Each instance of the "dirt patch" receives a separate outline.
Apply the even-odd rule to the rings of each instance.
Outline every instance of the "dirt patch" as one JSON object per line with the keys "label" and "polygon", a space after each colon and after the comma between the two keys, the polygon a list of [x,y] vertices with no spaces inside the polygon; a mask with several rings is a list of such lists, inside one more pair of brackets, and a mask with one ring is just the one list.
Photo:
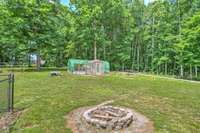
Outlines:
{"label": "dirt patch", "polygon": [[67,128],[70,128],[73,132],[74,133],[153,133],[154,129],[153,124],[149,119],[133,110],[132,111],[133,114],[135,119],[134,120],[127,128],[125,128],[118,130],[108,129],[98,128],[95,126],[90,124],[89,125],[83,117],[84,112],[85,112],[90,109],[96,107],[84,107],[75,110],[69,113],[66,117]]}
{"label": "dirt patch", "polygon": [[11,112],[13,113],[10,112],[6,113],[0,117],[0,132],[9,131],[10,126],[13,125],[20,116],[24,111],[14,110],[16,111]]}

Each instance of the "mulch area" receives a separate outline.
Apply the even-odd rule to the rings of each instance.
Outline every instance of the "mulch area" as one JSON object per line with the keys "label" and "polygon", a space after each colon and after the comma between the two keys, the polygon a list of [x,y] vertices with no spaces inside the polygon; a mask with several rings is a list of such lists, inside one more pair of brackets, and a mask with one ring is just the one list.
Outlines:
{"label": "mulch area", "polygon": [[16,121],[24,111],[20,110],[14,110],[13,112],[9,112],[4,114],[1,116],[0,117],[0,132],[10,131],[9,130],[10,128]]}

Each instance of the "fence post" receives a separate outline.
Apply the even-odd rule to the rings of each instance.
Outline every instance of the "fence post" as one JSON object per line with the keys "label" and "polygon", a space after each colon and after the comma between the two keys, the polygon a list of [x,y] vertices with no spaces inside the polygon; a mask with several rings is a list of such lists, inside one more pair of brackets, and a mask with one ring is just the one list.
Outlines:
{"label": "fence post", "polygon": [[8,77],[9,86],[8,87],[8,112],[12,112],[13,111],[14,97],[14,74],[9,74]]}
{"label": "fence post", "polygon": [[11,96],[10,98],[11,88],[10,90],[11,86],[11,74],[9,74],[8,77],[8,86],[7,91],[8,105],[8,112],[12,111],[10,110],[10,106],[11,102],[10,104],[11,98],[10,100]]}
{"label": "fence post", "polygon": [[14,74],[11,74],[11,111],[13,111],[14,107],[14,85],[15,79],[14,78]]}

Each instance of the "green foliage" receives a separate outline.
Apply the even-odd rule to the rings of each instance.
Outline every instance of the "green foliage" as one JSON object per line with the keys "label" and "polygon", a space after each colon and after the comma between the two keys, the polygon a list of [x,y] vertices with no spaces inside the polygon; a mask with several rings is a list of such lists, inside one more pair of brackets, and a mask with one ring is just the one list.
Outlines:
{"label": "green foliage", "polygon": [[27,56],[30,53],[38,53],[44,61],[46,59],[46,66],[62,66],[69,58],[92,59],[96,57],[101,60],[106,60],[110,62],[112,70],[121,70],[130,69],[140,71],[150,71],[152,72],[179,75],[186,78],[190,75],[198,76],[200,61],[199,49],[200,31],[199,23],[200,5],[199,0],[157,0],[146,5],[140,0],[134,0],[130,1],[126,0],[71,0],[70,6],[65,6],[59,3],[59,1],[51,2],[47,0],[40,1],[38,0],[10,0],[0,2],[0,62],[21,62],[28,63]]}
{"label": "green foliage", "polygon": [[1,17],[4,18],[0,20],[1,26],[1,31],[0,46],[2,51],[5,51],[2,53],[8,56],[2,56],[1,61],[5,62],[7,61],[11,61],[12,56],[15,56],[15,62],[19,61],[21,57],[20,54],[22,54],[24,59],[30,53],[34,52],[41,53],[42,59],[47,59],[50,57],[56,64],[53,65],[59,65],[59,63],[62,63],[61,58],[63,59],[66,45],[68,40],[67,36],[71,30],[65,26],[70,26],[71,21],[67,19],[70,15],[68,9],[58,3],[51,3],[43,1],[39,3],[35,1],[9,1],[1,5],[1,10],[3,11]]}

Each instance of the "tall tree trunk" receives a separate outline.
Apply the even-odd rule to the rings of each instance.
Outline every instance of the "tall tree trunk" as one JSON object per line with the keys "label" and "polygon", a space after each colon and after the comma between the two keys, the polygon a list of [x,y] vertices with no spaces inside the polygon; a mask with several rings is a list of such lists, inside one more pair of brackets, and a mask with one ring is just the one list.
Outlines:
{"label": "tall tree trunk", "polygon": [[[178,31],[179,33],[178,34],[179,34],[179,41],[181,41],[181,9],[180,9],[180,0],[177,0],[177,7],[178,7],[179,14],[178,14],[178,27],[179,29],[178,29],[179,31]],[[181,64],[180,69],[181,69],[180,71],[181,71],[180,74],[182,78],[184,76],[184,69],[183,69],[183,64]],[[181,58],[183,58],[183,53],[181,52],[181,55],[180,56],[181,56]],[[181,61],[181,63],[184,63]],[[182,60],[182,59],[181,59]]]}
{"label": "tall tree trunk", "polygon": [[190,63],[190,79],[194,78],[193,77],[192,66],[192,65]]}
{"label": "tall tree trunk", "polygon": [[145,62],[145,65],[144,72],[148,71],[149,67],[148,69],[149,61],[149,57],[147,55],[145,59],[144,58]]}
{"label": "tall tree trunk", "polygon": [[137,66],[138,64],[137,69],[139,73],[140,70],[140,49],[138,45],[137,50]]}
{"label": "tall tree trunk", "polygon": [[103,46],[103,57],[105,61],[106,59],[106,48],[104,44]]}
{"label": "tall tree trunk", "polygon": [[32,55],[28,54],[28,67],[31,67],[31,56]]}
{"label": "tall tree trunk", "polygon": [[183,79],[184,73],[184,69],[182,64],[181,63],[180,70],[180,75]]}
{"label": "tall tree trunk", "polygon": [[125,70],[125,66],[123,62],[122,64],[122,70],[124,73]]}
{"label": "tall tree trunk", "polygon": [[94,60],[98,59],[97,58],[97,53],[96,42],[96,38],[95,36],[94,45]]}
{"label": "tall tree trunk", "polygon": [[168,67],[168,65],[166,61],[165,63],[165,75],[167,75]]}
{"label": "tall tree trunk", "polygon": [[174,60],[173,67],[173,75],[175,75],[176,66],[176,62]]}
{"label": "tall tree trunk", "polygon": [[153,43],[155,43],[154,32],[154,27],[155,19],[153,15],[152,22],[152,34],[151,38],[152,44],[151,43],[152,47],[151,45],[152,50],[152,54],[151,67],[151,69],[152,73],[154,69],[153,70],[154,66],[153,62],[154,54],[154,48],[155,44]]}
{"label": "tall tree trunk", "polygon": [[195,77],[198,78],[198,68],[199,67],[195,66]]}
{"label": "tall tree trunk", "polygon": [[158,76],[159,74],[159,66],[160,68],[159,64],[156,69],[156,72]]}
{"label": "tall tree trunk", "polygon": [[135,57],[136,51],[136,45],[134,45],[134,41],[136,41],[136,35],[134,35],[134,38],[132,42],[132,54],[131,52],[132,56],[132,67],[131,65],[132,70],[134,70],[135,60],[136,55]]}
{"label": "tall tree trunk", "polygon": [[38,52],[37,57],[37,69],[39,72],[40,68],[40,52]]}
{"label": "tall tree trunk", "polygon": [[[94,60],[98,59],[97,58],[97,45],[96,42],[97,44],[96,39],[96,33],[94,33]],[[93,27],[95,31],[93,32],[96,32],[96,20],[94,20],[93,23]]]}
{"label": "tall tree trunk", "polygon": [[131,55],[130,53],[131,57],[131,70],[133,70],[134,64],[134,50],[133,46],[134,46],[132,41],[131,46]]}

